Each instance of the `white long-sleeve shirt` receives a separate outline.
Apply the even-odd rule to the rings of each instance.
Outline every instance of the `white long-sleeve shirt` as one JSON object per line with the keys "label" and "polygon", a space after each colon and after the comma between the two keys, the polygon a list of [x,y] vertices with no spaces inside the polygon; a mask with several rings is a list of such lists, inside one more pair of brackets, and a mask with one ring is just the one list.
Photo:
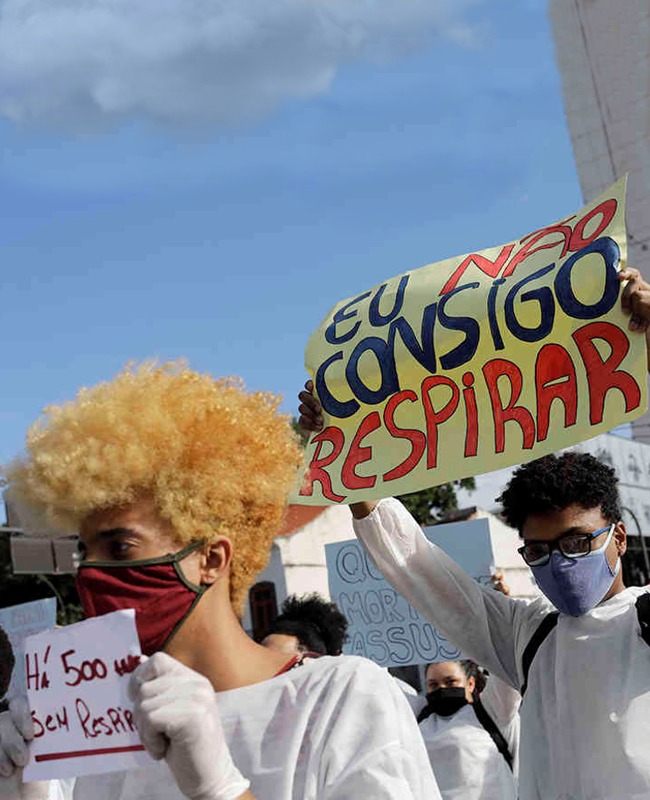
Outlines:
{"label": "white long-sleeve shirt", "polygon": [[[643,640],[635,606],[638,596],[650,588],[629,588],[578,618],[560,614],[557,626],[541,645],[531,666],[527,691],[521,704],[520,800],[648,800],[650,796],[650,648]],[[523,679],[521,661],[524,649],[542,620],[554,608],[544,597],[530,602],[512,599],[473,580],[441,550],[427,540],[417,523],[397,500],[382,500],[369,516],[354,523],[356,534],[388,581],[464,653],[513,686],[520,689]]]}
{"label": "white long-sleeve shirt", "polygon": [[[478,720],[472,705],[466,705],[453,715],[445,717],[432,713],[420,723],[420,729],[443,800],[517,800],[517,784],[515,776],[489,734]],[[518,709],[520,698],[518,692],[495,676],[490,676],[485,689],[480,696],[482,704],[503,735],[513,756],[517,754],[519,727]]]}
{"label": "white long-sleeve shirt", "polygon": [[[364,658],[342,656],[319,658],[270,680],[217,695],[219,713],[234,762],[238,768],[251,782],[251,793],[259,800],[440,800],[440,795],[413,712],[398,686],[384,670]],[[76,779],[73,800],[185,800],[164,762],[156,762],[147,768]],[[54,793],[50,800],[63,800],[64,795]]]}

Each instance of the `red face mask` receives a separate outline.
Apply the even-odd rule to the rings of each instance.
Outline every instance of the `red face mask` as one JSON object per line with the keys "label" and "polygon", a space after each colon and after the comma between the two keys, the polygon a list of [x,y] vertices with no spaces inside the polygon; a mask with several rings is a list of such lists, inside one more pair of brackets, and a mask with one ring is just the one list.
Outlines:
{"label": "red face mask", "polygon": [[143,653],[148,656],[166,647],[197,604],[207,587],[194,585],[184,576],[179,562],[201,546],[200,542],[191,545],[180,552],[159,558],[126,562],[98,561],[79,565],[76,582],[84,613],[87,618],[103,615],[117,610],[134,609],[136,613],[136,624]]}

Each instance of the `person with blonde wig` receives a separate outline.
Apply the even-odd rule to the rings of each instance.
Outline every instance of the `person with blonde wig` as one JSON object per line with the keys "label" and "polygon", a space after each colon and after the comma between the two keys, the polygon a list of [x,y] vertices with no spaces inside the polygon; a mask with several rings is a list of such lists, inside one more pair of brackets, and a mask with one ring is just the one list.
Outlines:
{"label": "person with blonde wig", "polygon": [[[249,587],[266,562],[285,510],[286,497],[296,478],[302,454],[288,419],[278,413],[278,399],[267,393],[247,393],[237,380],[217,380],[190,370],[182,364],[129,366],[112,381],[81,390],[74,401],[48,409],[28,434],[26,455],[5,469],[5,482],[21,510],[51,530],[80,532],[79,594],[87,617],[133,607],[142,650],[149,657],[132,675],[130,690],[142,743],[157,762],[145,769],[76,779],[73,800],[235,800],[239,798],[277,800],[440,797],[410,707],[380,668],[360,658],[323,658],[306,663],[255,644],[244,632],[239,620]],[[24,703],[14,703],[0,718],[0,796],[21,800],[70,796],[64,786],[21,782],[34,731]]]}

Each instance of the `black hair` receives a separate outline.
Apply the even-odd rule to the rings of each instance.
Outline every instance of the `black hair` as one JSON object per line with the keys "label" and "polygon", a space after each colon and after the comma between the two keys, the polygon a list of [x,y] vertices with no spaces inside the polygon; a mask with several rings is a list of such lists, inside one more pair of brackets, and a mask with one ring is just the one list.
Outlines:
{"label": "black hair", "polygon": [[[479,694],[484,690],[486,683],[486,675],[476,662],[468,659],[451,662],[458,664],[463,671],[467,679],[474,678],[475,684],[474,694]],[[434,662],[427,664],[426,671],[431,666],[435,666],[438,662]]]}
{"label": "black hair", "polygon": [[280,634],[294,636],[298,639],[302,652],[311,652],[323,655],[341,655],[343,645],[347,640],[348,621],[335,604],[315,593],[301,597],[294,595],[288,597],[282,605],[281,613],[270,626],[269,634]]}
{"label": "black hair", "polygon": [[15,663],[15,659],[12,647],[8,636],[0,625],[0,701],[8,690],[13,670]]}
{"label": "black hair", "polygon": [[498,500],[503,506],[503,516],[506,523],[521,533],[525,522],[529,515],[560,511],[574,504],[586,509],[599,508],[609,524],[618,522],[621,518],[620,500],[617,486],[618,480],[615,470],[605,464],[591,454],[578,452],[569,452],[558,456],[552,454],[530,462],[518,468]]}

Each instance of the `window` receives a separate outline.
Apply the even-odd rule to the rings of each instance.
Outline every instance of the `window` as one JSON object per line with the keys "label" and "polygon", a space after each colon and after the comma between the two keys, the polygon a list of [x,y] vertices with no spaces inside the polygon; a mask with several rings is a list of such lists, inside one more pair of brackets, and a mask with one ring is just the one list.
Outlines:
{"label": "window", "polygon": [[268,633],[271,625],[278,615],[278,611],[275,587],[273,582],[266,581],[255,584],[250,590],[249,599],[253,632],[253,637],[256,642],[262,641]]}

